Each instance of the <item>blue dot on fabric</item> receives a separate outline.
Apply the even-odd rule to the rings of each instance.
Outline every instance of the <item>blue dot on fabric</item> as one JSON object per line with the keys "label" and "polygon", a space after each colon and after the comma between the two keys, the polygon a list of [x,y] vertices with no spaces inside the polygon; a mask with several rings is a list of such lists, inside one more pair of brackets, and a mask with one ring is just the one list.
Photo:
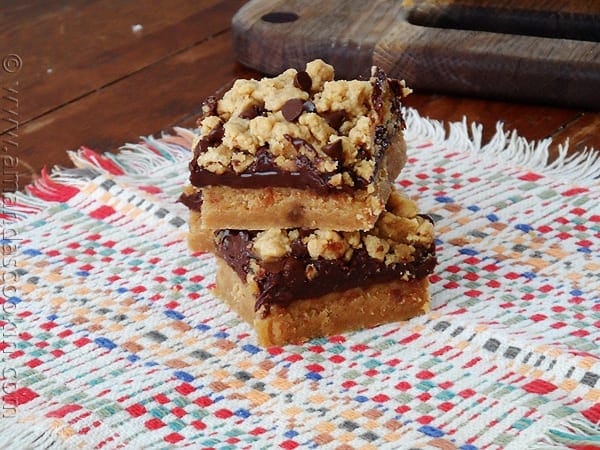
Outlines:
{"label": "blue dot on fabric", "polygon": [[354,397],[354,400],[360,403],[363,403],[368,401],[369,399],[366,397],[361,395]]}
{"label": "blue dot on fabric", "polygon": [[15,305],[22,302],[22,300],[21,298],[16,296],[12,296],[7,299],[8,302]]}
{"label": "blue dot on fabric", "polygon": [[49,321],[53,321],[57,319],[58,317],[58,315],[56,314],[52,314],[48,316],[47,315],[47,320]]}
{"label": "blue dot on fabric", "polygon": [[526,233],[533,231],[533,229],[530,225],[526,224],[517,224],[516,223],[515,228]]}
{"label": "blue dot on fabric", "polygon": [[176,378],[177,378],[186,382],[192,382],[195,378],[195,377],[188,373],[183,371],[176,371],[174,374]]}
{"label": "blue dot on fabric", "polygon": [[80,271],[76,272],[76,275],[79,276],[86,277],[90,275],[91,274],[87,271]]}
{"label": "blue dot on fabric", "polygon": [[580,252],[587,254],[593,253],[592,252],[592,250],[590,248],[586,247],[581,247],[577,248],[577,251]]}
{"label": "blue dot on fabric", "polygon": [[310,372],[305,376],[309,379],[316,381],[318,381],[322,379],[322,377],[319,373],[315,372]]}
{"label": "blue dot on fabric", "polygon": [[289,430],[284,433],[284,436],[289,439],[293,439],[295,437],[299,434],[297,431],[293,430]]}
{"label": "blue dot on fabric", "polygon": [[472,445],[464,445],[460,447],[459,446],[459,450],[478,450],[478,447],[476,447]]}
{"label": "blue dot on fabric", "polygon": [[245,344],[247,345],[242,346],[242,349],[252,354],[255,354],[260,352],[260,348],[250,344]]}
{"label": "blue dot on fabric", "polygon": [[117,345],[107,338],[99,337],[94,340],[95,343],[100,346],[108,349],[111,350],[117,347]]}
{"label": "blue dot on fabric", "polygon": [[464,255],[466,255],[473,256],[478,254],[478,251],[474,249],[465,248],[461,248],[458,252]]}
{"label": "blue dot on fabric", "polygon": [[32,256],[37,256],[42,254],[42,252],[36,249],[35,249],[27,248],[29,249],[24,249],[23,252],[25,255]]}
{"label": "blue dot on fabric", "polygon": [[182,320],[185,316],[182,314],[174,310],[166,310],[165,313],[166,316],[172,319],[178,320]]}
{"label": "blue dot on fabric", "polygon": [[446,196],[439,196],[435,198],[436,200],[437,201],[443,203],[452,203],[455,201],[451,198]]}
{"label": "blue dot on fabric", "polygon": [[118,294],[119,293],[123,293],[128,292],[128,289],[125,287],[120,287],[116,290]]}
{"label": "blue dot on fabric", "polygon": [[234,412],[234,416],[235,415],[242,418],[247,418],[251,416],[251,415],[250,411],[246,409],[240,408]]}
{"label": "blue dot on fabric", "polygon": [[467,209],[471,211],[476,212],[480,210],[480,207],[479,207],[475,205],[470,205],[472,206],[468,206]]}
{"label": "blue dot on fabric", "polygon": [[443,431],[437,428],[427,425],[425,425],[421,427],[417,430],[429,436],[434,437],[440,437],[444,435]]}
{"label": "blue dot on fabric", "polygon": [[525,272],[521,274],[523,275],[522,276],[528,279],[533,279],[537,277],[537,275],[535,273],[531,272]]}
{"label": "blue dot on fabric", "polygon": [[583,291],[576,289],[569,292],[569,293],[574,296],[581,296],[583,293]]}
{"label": "blue dot on fabric", "polygon": [[131,362],[135,362],[139,360],[141,358],[136,355],[132,355],[134,354],[130,355],[126,358]]}
{"label": "blue dot on fabric", "polygon": [[197,330],[204,331],[210,330],[211,327],[205,324],[200,324],[195,327]]}
{"label": "blue dot on fabric", "polygon": [[213,335],[217,338],[224,339],[228,337],[229,335],[229,334],[223,331],[220,331],[218,332]]}

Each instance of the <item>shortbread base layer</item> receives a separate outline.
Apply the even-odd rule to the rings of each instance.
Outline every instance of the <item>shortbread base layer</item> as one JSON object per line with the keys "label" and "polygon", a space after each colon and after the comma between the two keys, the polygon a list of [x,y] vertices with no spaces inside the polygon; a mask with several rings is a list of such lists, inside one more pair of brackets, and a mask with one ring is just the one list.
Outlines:
{"label": "shortbread base layer", "polygon": [[406,162],[406,145],[400,133],[394,140],[384,158],[377,179],[373,184],[373,191],[359,190],[352,192],[332,193],[328,195],[319,195],[307,189],[298,189],[286,187],[236,188],[225,186],[210,186],[202,187],[202,200],[200,228],[207,229],[249,229],[290,228],[295,227],[332,229],[340,231],[369,230],[373,226],[382,211],[392,190],[393,183]]}
{"label": "shortbread base layer", "polygon": [[201,213],[190,209],[188,224],[189,230],[187,240],[189,249],[193,252],[206,252],[215,253],[215,247],[213,238],[214,230],[201,228]]}
{"label": "shortbread base layer", "polygon": [[263,346],[298,344],[317,337],[334,335],[355,330],[372,327],[385,323],[404,321],[429,311],[429,283],[427,278],[409,281],[400,280],[351,289],[341,292],[334,292],[315,298],[296,300],[287,305],[270,304],[268,312],[265,308],[255,312],[255,296],[232,268],[223,259],[217,258],[217,269],[215,294],[255,329],[258,343]]}

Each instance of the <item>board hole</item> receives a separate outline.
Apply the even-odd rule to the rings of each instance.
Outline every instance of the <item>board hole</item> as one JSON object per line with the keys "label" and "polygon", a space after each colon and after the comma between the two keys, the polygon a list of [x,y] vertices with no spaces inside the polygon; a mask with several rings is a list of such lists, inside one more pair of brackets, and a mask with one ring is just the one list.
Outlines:
{"label": "board hole", "polygon": [[262,16],[260,20],[271,23],[285,23],[292,22],[296,21],[299,17],[296,13],[290,12],[271,12]]}

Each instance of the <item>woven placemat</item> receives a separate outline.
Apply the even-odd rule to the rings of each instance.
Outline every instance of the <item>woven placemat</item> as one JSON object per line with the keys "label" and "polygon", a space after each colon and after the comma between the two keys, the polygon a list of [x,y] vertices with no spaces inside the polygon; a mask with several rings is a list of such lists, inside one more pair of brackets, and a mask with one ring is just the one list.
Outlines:
{"label": "woven placemat", "polygon": [[48,448],[284,448],[518,449],[597,448],[600,444],[600,191],[598,154],[590,151],[568,159],[564,150],[553,164],[546,164],[549,141],[530,143],[499,127],[493,140],[483,145],[481,128],[464,122],[445,125],[422,118],[413,110],[406,110],[409,162],[396,183],[435,219],[439,265],[431,278],[432,312],[409,321],[283,347],[259,348],[249,327],[211,295],[216,265],[208,254],[190,254],[186,246],[187,210],[175,201],[186,181],[192,131],[186,130],[126,146],[117,154],[101,155],[85,148],[70,154],[77,167],[46,172],[25,194],[6,194],[3,206],[2,378],[0,444],[3,449]]}

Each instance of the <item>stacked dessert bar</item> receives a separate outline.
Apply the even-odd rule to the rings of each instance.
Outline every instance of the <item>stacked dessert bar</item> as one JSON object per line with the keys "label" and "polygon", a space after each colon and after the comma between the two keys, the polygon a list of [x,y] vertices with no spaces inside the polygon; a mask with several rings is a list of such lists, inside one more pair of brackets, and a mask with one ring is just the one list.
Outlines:
{"label": "stacked dessert bar", "polygon": [[255,328],[260,345],[296,343],[316,337],[407,319],[429,310],[428,277],[436,263],[432,221],[418,212],[416,204],[393,187],[407,159],[402,129],[401,99],[410,92],[401,81],[389,79],[382,70],[374,67],[368,80],[335,80],[333,67],[318,59],[307,64],[304,71],[289,69],[276,77],[257,80],[238,80],[221,99],[209,98],[203,105],[199,137],[193,145],[193,156],[190,166],[190,185],[186,187],[180,200],[190,208],[189,243],[191,250],[213,252],[217,259],[216,294]]}

